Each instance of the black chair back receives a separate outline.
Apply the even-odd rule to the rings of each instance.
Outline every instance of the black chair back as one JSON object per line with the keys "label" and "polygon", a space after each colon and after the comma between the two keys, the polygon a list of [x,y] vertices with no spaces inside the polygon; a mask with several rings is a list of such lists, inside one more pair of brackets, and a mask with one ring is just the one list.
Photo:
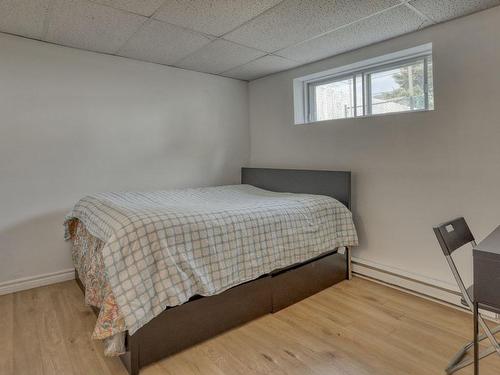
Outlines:
{"label": "black chair back", "polygon": [[433,228],[435,234],[445,256],[450,256],[454,251],[475,240],[475,239],[468,226],[464,218],[460,217],[451,221],[443,223]]}

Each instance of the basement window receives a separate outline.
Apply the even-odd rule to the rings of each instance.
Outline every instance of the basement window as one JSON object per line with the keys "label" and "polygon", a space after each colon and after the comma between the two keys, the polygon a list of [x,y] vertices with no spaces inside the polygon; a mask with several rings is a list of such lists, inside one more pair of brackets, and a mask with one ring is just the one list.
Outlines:
{"label": "basement window", "polygon": [[432,62],[432,43],[421,46],[358,62],[350,65],[321,72],[298,78],[294,80],[295,124],[301,124],[330,120],[381,115],[392,113],[434,110],[434,104]]}

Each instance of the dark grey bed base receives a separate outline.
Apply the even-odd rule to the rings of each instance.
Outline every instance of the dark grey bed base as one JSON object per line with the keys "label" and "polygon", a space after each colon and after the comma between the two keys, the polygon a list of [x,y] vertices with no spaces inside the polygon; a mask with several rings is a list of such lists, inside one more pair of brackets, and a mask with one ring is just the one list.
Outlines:
{"label": "dark grey bed base", "polygon": [[[127,334],[126,341],[127,353],[120,357],[122,361],[131,375],[138,375],[140,368],[194,345],[263,315],[273,313],[350,277],[350,269],[349,250],[342,254],[333,249],[332,251],[303,263],[272,272],[257,279],[232,288],[218,295],[207,297],[194,297],[188,302],[182,305],[167,309],[131,336]],[[334,197],[350,208],[350,172],[318,171],[242,168],[242,182],[273,191],[318,194]]]}

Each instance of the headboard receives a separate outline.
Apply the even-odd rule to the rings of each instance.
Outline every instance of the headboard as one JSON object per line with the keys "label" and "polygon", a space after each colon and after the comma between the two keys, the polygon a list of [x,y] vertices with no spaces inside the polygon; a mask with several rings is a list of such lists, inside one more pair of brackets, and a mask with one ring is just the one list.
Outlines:
{"label": "headboard", "polygon": [[242,168],[241,175],[241,184],[249,184],[264,189],[277,192],[283,192],[313,194],[324,195],[332,197],[344,204],[347,208],[351,209],[351,171],[345,171],[300,170],[286,169],[254,168]]}

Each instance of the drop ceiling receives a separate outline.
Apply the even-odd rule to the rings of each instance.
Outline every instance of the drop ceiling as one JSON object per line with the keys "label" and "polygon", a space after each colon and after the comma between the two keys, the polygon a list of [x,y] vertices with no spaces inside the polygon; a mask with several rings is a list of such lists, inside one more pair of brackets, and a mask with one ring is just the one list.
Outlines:
{"label": "drop ceiling", "polygon": [[0,31],[66,46],[125,57],[244,80],[251,80],[361,47],[500,4],[499,0],[254,0],[5,0],[0,0]]}

